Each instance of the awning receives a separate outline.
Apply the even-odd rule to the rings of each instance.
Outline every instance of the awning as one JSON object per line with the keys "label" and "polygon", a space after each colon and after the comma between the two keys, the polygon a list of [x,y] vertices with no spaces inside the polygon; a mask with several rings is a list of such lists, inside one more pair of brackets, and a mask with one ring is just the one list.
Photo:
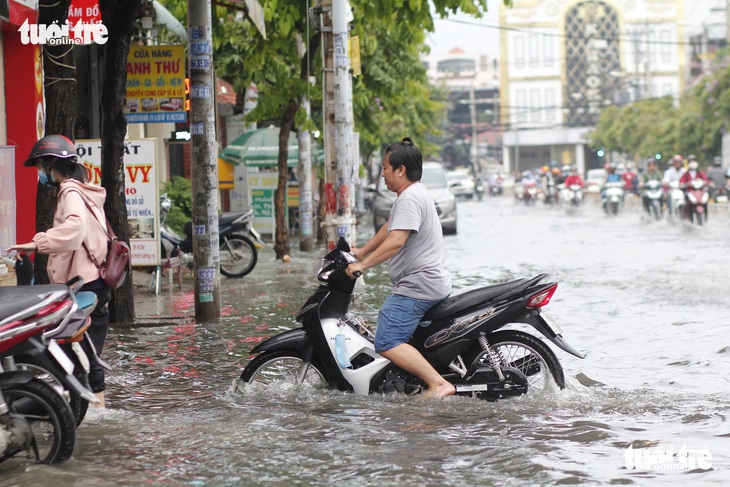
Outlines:
{"label": "awning", "polygon": [[[279,137],[280,129],[276,127],[270,127],[254,130],[244,133],[229,144],[219,155],[224,161],[237,165],[242,164],[251,167],[271,167],[277,165],[279,152]],[[287,163],[288,167],[296,167],[299,161],[297,136],[295,132],[290,132],[288,143],[288,158]],[[324,154],[320,147],[312,142],[312,164],[318,164],[324,162]]]}

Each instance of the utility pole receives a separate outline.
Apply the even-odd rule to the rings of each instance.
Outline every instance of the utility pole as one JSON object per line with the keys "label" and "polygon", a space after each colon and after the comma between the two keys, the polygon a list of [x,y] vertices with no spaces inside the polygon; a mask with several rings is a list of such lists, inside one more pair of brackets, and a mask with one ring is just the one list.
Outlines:
{"label": "utility pole", "polygon": [[192,150],[193,233],[195,315],[196,321],[210,321],[220,318],[221,312],[220,300],[218,202],[217,152],[215,132],[215,89],[212,52],[211,0],[188,0],[188,45],[190,88],[190,126]]}
{"label": "utility pole", "polygon": [[347,18],[350,8],[348,0],[323,0],[321,6],[322,53],[324,68],[324,131],[325,153],[325,204],[326,214],[324,223],[328,248],[333,249],[339,237],[343,237],[352,245],[356,243],[355,219],[353,191],[355,171],[353,143],[352,90],[348,41],[349,33]]}
{"label": "utility pole", "polygon": [[471,154],[472,172],[474,177],[477,178],[481,172],[478,160],[478,142],[477,138],[478,134],[477,125],[476,109],[475,90],[473,81],[470,86],[470,107],[471,129]]}
{"label": "utility pole", "polygon": [[[312,179],[311,146],[311,138],[309,130],[300,126],[298,129],[298,143],[299,165],[298,171],[299,181],[299,203],[300,239],[300,250],[310,252],[313,250],[312,226],[313,216]],[[302,102],[302,108],[304,109],[308,120],[310,117],[310,105],[309,98],[305,97]]]}

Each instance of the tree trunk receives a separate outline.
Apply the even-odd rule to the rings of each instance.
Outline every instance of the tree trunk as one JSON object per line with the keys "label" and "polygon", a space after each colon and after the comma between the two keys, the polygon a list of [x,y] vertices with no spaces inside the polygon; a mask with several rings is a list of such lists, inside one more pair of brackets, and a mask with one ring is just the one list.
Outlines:
{"label": "tree trunk", "polygon": [[[128,123],[123,111],[126,99],[126,69],[131,37],[135,30],[134,24],[141,0],[130,0],[126,2],[111,0],[100,0],[100,5],[103,24],[108,28],[108,40],[103,46],[103,83],[101,100],[102,104],[102,185],[107,191],[105,210],[108,221],[119,239],[129,243],[129,233],[125,195],[124,140]],[[115,323],[133,322],[135,318],[131,275],[120,289],[112,291],[112,300],[110,304],[110,322]]]}
{"label": "tree trunk", "polygon": [[[76,103],[76,77],[73,53],[74,44],[62,45],[45,44],[42,49],[43,61],[44,87],[46,102],[45,135],[61,134],[74,141]],[[57,188],[37,185],[36,210],[36,232],[44,232],[52,227],[57,201]],[[66,21],[71,0],[63,0],[54,4],[39,4],[39,24],[49,25],[56,21],[59,25]],[[35,284],[50,283],[46,271],[48,256],[43,254],[36,254],[34,265]]]}
{"label": "tree trunk", "polygon": [[279,139],[278,172],[278,183],[275,195],[275,212],[276,218],[275,241],[274,249],[277,259],[281,259],[285,255],[290,255],[290,247],[288,227],[286,221],[288,208],[287,203],[288,159],[288,144],[290,133],[294,124],[294,119],[300,103],[296,100],[290,100],[282,118]]}

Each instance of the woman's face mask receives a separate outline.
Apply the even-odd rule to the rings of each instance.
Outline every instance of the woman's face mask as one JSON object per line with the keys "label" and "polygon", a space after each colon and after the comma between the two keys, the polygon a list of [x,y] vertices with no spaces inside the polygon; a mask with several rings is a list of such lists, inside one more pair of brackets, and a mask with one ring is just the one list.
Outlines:
{"label": "woman's face mask", "polygon": [[45,170],[43,169],[39,169],[38,172],[38,180],[41,185],[48,187],[55,185],[55,179],[51,173],[51,175],[50,179],[48,176]]}

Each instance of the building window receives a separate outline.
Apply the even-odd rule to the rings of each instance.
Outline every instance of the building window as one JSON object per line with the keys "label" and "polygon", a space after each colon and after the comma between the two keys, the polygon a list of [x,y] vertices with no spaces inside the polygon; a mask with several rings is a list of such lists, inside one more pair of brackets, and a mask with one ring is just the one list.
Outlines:
{"label": "building window", "polygon": [[538,35],[530,35],[528,40],[529,46],[529,63],[530,67],[535,67],[539,66],[539,50]]}
{"label": "building window", "polygon": [[672,88],[671,84],[666,83],[662,85],[662,96],[673,96]]}
{"label": "building window", "polygon": [[660,61],[663,63],[671,63],[671,51],[670,30],[662,30],[659,37],[660,39]]}
{"label": "building window", "polygon": [[517,122],[526,122],[526,93],[524,89],[517,89],[516,92],[516,104],[513,110],[516,111],[516,116]]}
{"label": "building window", "polygon": [[475,73],[475,61],[472,59],[450,59],[438,62],[437,67],[438,72],[448,73],[454,76],[458,76],[464,72]]}
{"label": "building window", "polygon": [[544,66],[552,66],[554,61],[553,50],[553,40],[548,36],[543,36],[541,40],[543,44],[543,60]]}
{"label": "building window", "polygon": [[531,120],[536,122],[541,120],[541,115],[542,107],[540,101],[540,89],[531,89],[530,94],[530,106]]}
{"label": "building window", "polygon": [[525,55],[524,36],[517,36],[514,38],[515,58],[514,56],[515,62],[515,68],[523,68],[525,65]]}
{"label": "building window", "polygon": [[545,90],[545,94],[544,95],[545,99],[546,119],[547,121],[555,120],[555,111],[557,108],[555,105],[555,90],[551,88]]}
{"label": "building window", "polygon": [[480,71],[487,71],[489,68],[488,60],[486,55],[481,55],[479,59],[481,60],[479,61],[480,67]]}

